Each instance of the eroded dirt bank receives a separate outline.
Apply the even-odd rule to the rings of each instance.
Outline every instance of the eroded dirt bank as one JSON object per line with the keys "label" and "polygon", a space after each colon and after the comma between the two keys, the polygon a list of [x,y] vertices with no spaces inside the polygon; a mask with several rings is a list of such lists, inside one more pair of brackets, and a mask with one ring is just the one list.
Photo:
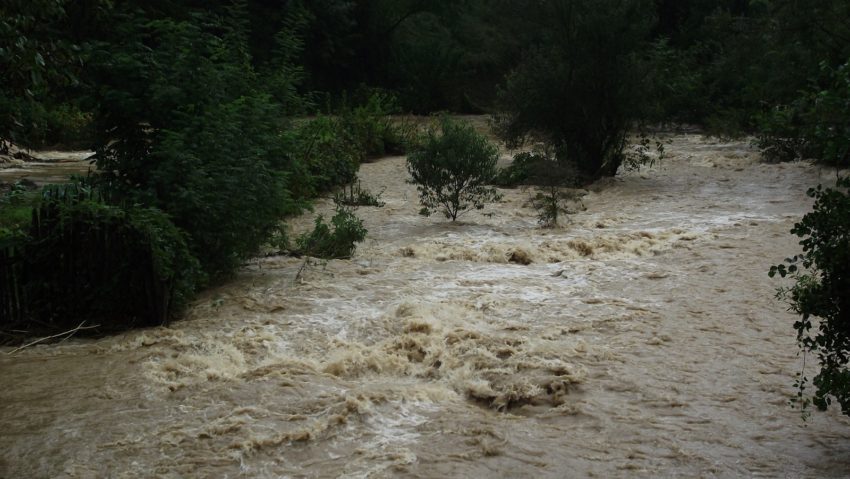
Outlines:
{"label": "eroded dirt bank", "polygon": [[651,170],[627,174],[597,187],[585,199],[586,209],[560,230],[540,230],[523,190],[505,190],[505,201],[456,225],[417,215],[416,190],[405,182],[404,158],[390,158],[361,167],[363,186],[383,193],[385,208],[361,208],[370,234],[353,259],[306,269],[295,282],[301,260],[279,257],[256,260],[231,284],[203,295],[184,322],[95,341],[75,340],[0,356],[0,477],[787,477],[844,477],[850,469],[850,421],[833,412],[814,415],[806,426],[788,405],[794,374],[799,368],[790,315],[772,296],[778,283],[765,275],[770,265],[798,249],[788,230],[811,206],[804,189],[832,176],[806,164],[763,165],[745,143],[721,143],[693,135],[680,135],[668,147],[668,158]]}

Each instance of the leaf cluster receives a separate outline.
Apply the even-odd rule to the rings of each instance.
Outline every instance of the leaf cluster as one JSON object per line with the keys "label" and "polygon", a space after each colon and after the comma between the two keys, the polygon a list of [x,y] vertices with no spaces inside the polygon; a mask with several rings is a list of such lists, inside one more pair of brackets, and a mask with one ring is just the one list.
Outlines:
{"label": "leaf cluster", "polygon": [[356,147],[360,154],[360,162],[389,155],[399,155],[404,153],[410,138],[410,130],[404,126],[394,123],[390,115],[397,113],[401,110],[396,97],[384,91],[374,89],[366,92],[362,95],[366,98],[353,106],[349,105],[347,99],[343,103],[338,114],[338,128],[348,141]]}
{"label": "leaf cluster", "polygon": [[343,259],[350,258],[355,251],[356,243],[362,242],[365,238],[367,231],[363,225],[362,220],[355,216],[350,208],[338,205],[329,226],[321,215],[316,218],[313,230],[300,236],[296,241],[298,249],[296,253],[323,259]]}
{"label": "leaf cluster", "polygon": [[[825,409],[834,401],[839,404],[843,413],[850,415],[850,325],[850,193],[850,179],[845,177],[838,180],[836,188],[811,188],[807,194],[816,200],[812,209],[790,232],[801,238],[802,254],[786,259],[786,263],[771,267],[769,276],[791,277],[796,281],[793,286],[779,290],[778,296],[788,302],[792,311],[800,315],[800,319],[794,324],[799,345],[804,352],[817,353],[821,369],[812,381],[816,388],[813,402],[819,409]],[[805,378],[801,378],[799,388],[805,387]]]}

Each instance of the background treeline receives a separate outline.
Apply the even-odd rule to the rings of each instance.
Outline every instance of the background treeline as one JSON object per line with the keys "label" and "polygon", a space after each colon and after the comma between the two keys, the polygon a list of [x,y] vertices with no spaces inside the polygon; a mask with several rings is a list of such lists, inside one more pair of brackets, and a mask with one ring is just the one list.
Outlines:
{"label": "background treeline", "polygon": [[[6,305],[6,319],[52,326],[73,325],[80,318],[136,324],[162,323],[200,287],[226,277],[267,243],[285,249],[290,242],[280,220],[303,210],[315,196],[353,181],[360,161],[405,150],[404,130],[386,118],[390,113],[492,113],[498,135],[511,146],[531,141],[546,148],[524,157],[526,169],[502,177],[527,178],[532,171],[560,171],[577,183],[615,174],[622,167],[648,162],[646,136],[637,150],[629,149],[632,134],[662,123],[696,124],[720,135],[754,134],[769,159],[815,158],[839,166],[850,162],[850,4],[842,0],[410,0],[125,0],[3,0],[0,8],[0,155],[13,143],[25,146],[61,145],[93,149],[98,173],[65,186],[34,194],[14,188],[3,195],[0,219],[0,301]],[[147,308],[102,308],[121,296],[100,284],[110,276],[158,298]],[[344,207],[331,224],[346,228],[338,237],[361,238],[363,228]],[[334,238],[328,225],[320,223],[316,234],[296,243],[306,250],[311,238]],[[89,295],[62,285],[86,278]],[[27,304],[75,304],[74,308],[27,308]],[[64,273],[48,272],[51,261]]]}
{"label": "background treeline", "polygon": [[[264,84],[291,114],[313,112],[364,101],[370,90],[382,89],[396,96],[401,111],[423,114],[438,111],[485,113],[501,110],[500,95],[507,75],[539,59],[541,50],[583,54],[585,61],[605,61],[606,56],[635,55],[644,63],[644,87],[628,93],[642,100],[641,120],[700,124],[715,134],[760,133],[770,154],[782,159],[795,155],[822,156],[824,149],[800,137],[818,121],[837,122],[834,107],[847,97],[840,84],[847,76],[845,65],[850,57],[850,6],[842,0],[630,0],[591,2],[584,0],[296,0],[107,2],[103,0],[5,0],[0,25],[3,108],[15,113],[1,119],[4,136],[37,144],[62,143],[85,147],[85,130],[92,108],[83,101],[85,86],[104,79],[91,76],[91,45],[105,42],[115,54],[130,46],[120,30],[129,22],[148,20],[202,24],[204,16],[231,17],[239,10],[238,30],[245,60],[256,73],[265,75]],[[289,75],[278,84],[270,73],[289,69]],[[600,68],[589,82],[617,72]],[[578,40],[563,28],[568,23],[580,34]],[[173,53],[148,44],[161,57]],[[822,92],[838,96],[820,102]],[[577,17],[573,11],[588,9]]]}

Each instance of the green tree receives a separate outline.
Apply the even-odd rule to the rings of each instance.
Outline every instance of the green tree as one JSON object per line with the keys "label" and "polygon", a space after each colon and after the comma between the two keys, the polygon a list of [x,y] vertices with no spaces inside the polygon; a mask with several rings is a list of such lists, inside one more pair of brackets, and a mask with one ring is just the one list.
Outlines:
{"label": "green tree", "polygon": [[[212,279],[229,273],[280,231],[280,218],[299,210],[288,191],[287,184],[301,180],[295,158],[286,154],[284,106],[298,102],[291,88],[277,88],[274,97],[262,87],[249,55],[245,6],[216,9],[188,9],[170,17],[156,10],[115,7],[108,36],[91,45],[88,81],[96,88],[92,99],[97,105],[95,120],[98,134],[97,159],[102,188],[109,191],[113,201],[155,206],[168,214],[177,226],[189,234],[190,249]],[[287,84],[277,76],[275,86]]]}
{"label": "green tree", "polygon": [[420,201],[423,206],[422,214],[428,215],[440,209],[446,217],[454,221],[461,215],[471,209],[483,209],[486,203],[499,200],[499,195],[494,188],[487,186],[492,183],[496,176],[496,164],[499,158],[498,149],[469,125],[442,117],[439,121],[439,129],[432,127],[422,142],[421,146],[408,156],[407,166],[420,195]]}
{"label": "green tree", "polygon": [[540,23],[542,41],[528,52],[526,59],[508,76],[498,98],[502,113],[496,116],[496,127],[501,137],[512,147],[520,145],[530,137],[538,139],[552,147],[558,160],[574,166],[578,173],[586,180],[615,175],[624,161],[628,131],[645,116],[650,93],[638,54],[646,46],[653,22],[651,2],[640,0],[557,0],[538,4],[535,11]]}
{"label": "green tree", "polygon": [[66,0],[8,0],[0,3],[0,154],[8,147],[8,141],[29,144],[43,137],[51,119],[50,100],[57,90],[75,83],[79,60],[78,48],[72,43],[67,32]]}

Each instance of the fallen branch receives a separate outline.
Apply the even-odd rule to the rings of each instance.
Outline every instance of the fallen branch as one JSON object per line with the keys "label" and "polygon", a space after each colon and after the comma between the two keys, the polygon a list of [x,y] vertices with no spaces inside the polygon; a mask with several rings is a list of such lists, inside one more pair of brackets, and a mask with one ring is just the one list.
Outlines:
{"label": "fallen branch", "polygon": [[307,265],[309,261],[309,257],[305,257],[303,262],[296,275],[293,281],[297,283],[298,282],[300,281],[302,273]]}
{"label": "fallen branch", "polygon": [[100,327],[100,325],[86,326],[82,326],[85,324],[85,320],[81,323],[75,328],[64,332],[53,335],[38,339],[17,348],[7,353],[7,355],[13,354],[26,348],[37,344],[47,340],[63,336],[68,335],[63,341],[69,338],[78,331],[83,330],[92,329]]}

